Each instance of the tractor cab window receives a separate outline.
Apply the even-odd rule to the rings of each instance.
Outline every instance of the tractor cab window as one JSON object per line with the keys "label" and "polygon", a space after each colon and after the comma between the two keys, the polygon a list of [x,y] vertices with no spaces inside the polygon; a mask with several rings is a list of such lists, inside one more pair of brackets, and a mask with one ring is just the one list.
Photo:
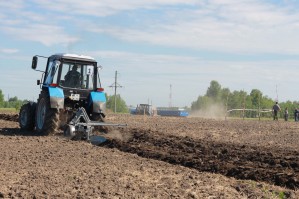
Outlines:
{"label": "tractor cab window", "polygon": [[94,89],[94,76],[95,78],[94,73],[94,66],[92,65],[86,65],[83,69],[83,88],[88,89]]}
{"label": "tractor cab window", "polygon": [[58,74],[57,76],[58,72],[57,72],[58,70],[57,69],[61,62],[57,60],[53,61],[50,61],[49,64],[48,68],[47,75],[45,82],[45,84],[49,84],[48,85],[54,82],[54,83],[57,82],[57,78]]}
{"label": "tractor cab window", "polygon": [[86,89],[90,89],[88,90],[94,89],[93,78],[94,80],[94,66],[92,65],[77,64],[71,63],[64,63],[62,67],[60,86],[65,87],[73,88]]}

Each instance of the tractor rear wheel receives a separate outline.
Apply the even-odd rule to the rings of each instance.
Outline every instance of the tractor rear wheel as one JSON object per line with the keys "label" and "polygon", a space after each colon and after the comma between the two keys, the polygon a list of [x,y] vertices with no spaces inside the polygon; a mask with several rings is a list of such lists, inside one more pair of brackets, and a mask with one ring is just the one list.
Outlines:
{"label": "tractor rear wheel", "polygon": [[34,129],[35,121],[35,117],[36,103],[32,102],[29,102],[23,105],[22,106],[19,113],[19,124],[21,129],[24,130],[32,130]]}
{"label": "tractor rear wheel", "polygon": [[[105,122],[105,116],[103,114],[99,113],[97,113],[93,112],[91,118],[94,121]],[[96,126],[95,129],[105,133],[109,133],[111,131],[111,127],[109,126]]]}
{"label": "tractor rear wheel", "polygon": [[55,108],[51,108],[50,105],[50,98],[48,92],[44,91],[42,91],[40,95],[38,100],[36,114],[35,119],[36,131],[41,134],[46,135],[54,134],[57,133],[59,126],[59,110]]}
{"label": "tractor rear wheel", "polygon": [[105,122],[105,119],[103,114],[99,113],[97,113],[93,112],[91,118],[94,122],[95,121]]}

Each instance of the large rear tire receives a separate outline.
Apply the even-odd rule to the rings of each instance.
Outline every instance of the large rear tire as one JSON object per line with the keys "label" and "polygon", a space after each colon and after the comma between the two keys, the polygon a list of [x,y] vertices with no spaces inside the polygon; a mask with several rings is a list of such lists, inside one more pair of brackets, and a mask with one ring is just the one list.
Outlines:
{"label": "large rear tire", "polygon": [[[91,118],[94,121],[105,122],[105,116],[103,114],[99,113],[97,113],[93,112]],[[96,126],[95,129],[101,131],[99,132],[110,133],[108,132],[112,131],[111,126]]]}
{"label": "large rear tire", "polygon": [[103,114],[99,113],[97,113],[93,112],[91,118],[94,122],[95,121],[105,122],[105,116]]}
{"label": "large rear tire", "polygon": [[35,125],[35,117],[36,103],[32,102],[29,102],[23,105],[22,106],[19,113],[19,119],[18,119],[20,127],[23,130],[33,130]]}
{"label": "large rear tire", "polygon": [[50,105],[50,98],[48,92],[44,91],[43,90],[39,96],[39,99],[37,105],[35,120],[36,131],[40,134],[47,135],[54,134],[58,132],[59,124],[59,110],[55,108],[51,108]]}

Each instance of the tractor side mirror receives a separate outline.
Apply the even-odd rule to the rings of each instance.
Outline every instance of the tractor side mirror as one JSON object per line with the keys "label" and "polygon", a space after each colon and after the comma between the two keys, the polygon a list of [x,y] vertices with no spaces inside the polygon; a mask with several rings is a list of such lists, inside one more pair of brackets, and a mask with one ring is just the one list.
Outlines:
{"label": "tractor side mirror", "polygon": [[41,81],[39,80],[37,80],[37,85],[40,85]]}
{"label": "tractor side mirror", "polygon": [[98,70],[102,70],[104,68],[100,65],[97,65]]}
{"label": "tractor side mirror", "polygon": [[37,67],[38,57],[36,56],[34,56],[32,60],[32,69],[34,69],[34,71]]}

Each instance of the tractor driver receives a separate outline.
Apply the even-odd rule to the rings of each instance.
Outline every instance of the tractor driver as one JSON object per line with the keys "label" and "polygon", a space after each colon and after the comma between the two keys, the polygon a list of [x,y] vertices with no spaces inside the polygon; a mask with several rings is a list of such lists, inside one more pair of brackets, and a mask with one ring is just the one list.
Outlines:
{"label": "tractor driver", "polygon": [[76,88],[80,87],[81,74],[77,71],[78,66],[76,65],[74,65],[70,71],[65,75],[65,86],[70,87]]}

